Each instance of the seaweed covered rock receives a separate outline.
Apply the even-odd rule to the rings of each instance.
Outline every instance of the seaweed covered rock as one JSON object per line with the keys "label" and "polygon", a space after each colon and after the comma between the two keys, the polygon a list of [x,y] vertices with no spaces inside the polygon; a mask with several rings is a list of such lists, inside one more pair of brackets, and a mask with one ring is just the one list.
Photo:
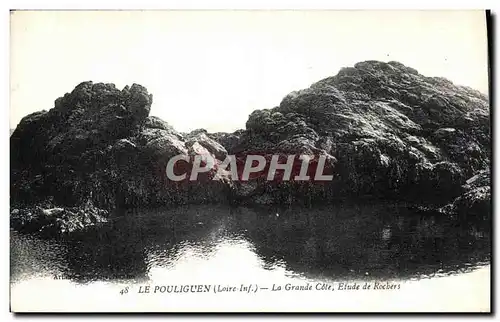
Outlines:
{"label": "seaweed covered rock", "polygon": [[449,204],[441,208],[441,212],[451,215],[457,216],[458,218],[467,220],[471,219],[488,220],[490,219],[491,211],[491,193],[490,170],[483,170],[468,180],[463,187],[464,191],[460,196],[456,198]]}
{"label": "seaweed covered rock", "polygon": [[220,132],[212,133],[207,133],[207,136],[214,140],[223,146],[228,151],[232,151],[235,146],[239,143],[241,135],[246,131],[241,129],[231,133]]}
{"label": "seaweed covered rock", "polygon": [[[73,204],[77,201],[73,198],[76,194],[66,189],[68,185],[79,186],[87,181],[88,177],[98,169],[106,166],[105,152],[106,148],[123,138],[134,136],[139,130],[149,112],[153,97],[142,86],[135,84],[120,91],[112,84],[85,82],[80,84],[71,92],[56,100],[55,107],[48,111],[36,112],[23,118],[10,138],[11,178],[11,197],[17,201],[34,201],[53,195],[56,203]],[[25,192],[26,184],[32,186],[29,192]],[[35,180],[38,184],[32,185]]]}
{"label": "seaweed covered rock", "polygon": [[[230,153],[250,154],[257,150],[269,153],[324,153],[337,159],[334,180],[321,190],[327,189],[326,200],[338,197],[368,195],[384,198],[405,199],[421,202],[441,202],[449,200],[459,195],[466,180],[481,170],[489,167],[491,153],[488,97],[468,87],[458,86],[443,78],[425,77],[413,69],[397,62],[366,61],[341,70],[338,74],[315,83],[308,88],[288,94],[276,108],[254,111],[250,116],[238,143],[228,147]],[[323,192],[319,199],[325,200]]]}
{"label": "seaweed covered rock", "polygon": [[[112,84],[85,82],[80,84],[71,92],[56,100],[54,108],[31,114],[23,118],[10,137],[11,177],[11,209],[17,209],[13,213],[13,225],[35,227],[40,231],[57,230],[61,232],[78,230],[81,225],[90,225],[93,221],[80,218],[78,208],[88,210],[92,207],[99,215],[99,222],[117,208],[160,205],[173,206],[186,203],[225,202],[227,181],[223,180],[212,180],[205,182],[203,187],[198,183],[188,181],[181,184],[169,182],[166,177],[166,164],[173,156],[180,155],[193,158],[193,151],[188,151],[193,144],[199,144],[207,149],[202,153],[210,153],[222,158],[228,153],[220,144],[204,135],[189,138],[188,142],[165,121],[149,115],[152,97],[143,86],[135,84],[119,90]],[[45,209],[63,209],[54,213],[46,215]]]}
{"label": "seaweed covered rock", "polygon": [[32,233],[36,233],[49,236],[84,231],[90,227],[98,225],[106,222],[109,215],[107,211],[96,207],[89,201],[77,207],[63,207],[55,206],[51,201],[46,201],[41,203],[21,208],[13,208],[11,211],[11,226],[19,231]]}

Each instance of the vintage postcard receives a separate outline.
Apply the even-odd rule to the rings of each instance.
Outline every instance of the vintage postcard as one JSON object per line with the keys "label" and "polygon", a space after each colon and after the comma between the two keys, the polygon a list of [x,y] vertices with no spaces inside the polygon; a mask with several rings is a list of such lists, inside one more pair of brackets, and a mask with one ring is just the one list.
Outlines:
{"label": "vintage postcard", "polygon": [[10,18],[10,310],[14,312],[491,312],[491,132],[488,39],[488,11],[217,10],[75,11],[11,10]]}

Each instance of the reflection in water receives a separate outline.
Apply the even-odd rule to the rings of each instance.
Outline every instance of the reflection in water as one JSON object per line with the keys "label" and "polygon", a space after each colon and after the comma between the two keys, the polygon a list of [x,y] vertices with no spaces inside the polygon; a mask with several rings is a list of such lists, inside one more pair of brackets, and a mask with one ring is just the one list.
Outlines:
{"label": "reflection in water", "polygon": [[298,275],[308,278],[334,279],[339,278],[399,278],[422,277],[463,271],[490,260],[490,238],[489,223],[462,223],[442,217],[416,215],[402,206],[367,204],[363,205],[341,204],[335,206],[311,209],[266,209],[195,206],[183,207],[172,210],[137,210],[115,219],[99,229],[59,240],[44,240],[11,232],[11,269],[13,282],[33,275],[56,275],[83,283],[98,280],[136,280],[158,279],[165,274],[180,270],[187,272],[220,267],[230,262],[235,267],[252,267],[253,271],[278,270],[287,275]]}
{"label": "reflection in water", "polygon": [[383,278],[394,278],[426,275],[438,272],[456,271],[479,262],[489,260],[490,252],[489,232],[482,230],[482,237],[472,233],[468,225],[463,227],[458,223],[443,217],[424,217],[411,214],[403,208],[376,205],[364,206],[351,205],[311,210],[300,213],[291,210],[281,213],[279,218],[265,222],[258,220],[263,225],[251,231],[251,236],[259,253],[270,262],[278,258],[284,259],[291,270],[304,272],[309,275],[318,275],[325,278],[334,277],[348,277],[357,278],[364,276]]}

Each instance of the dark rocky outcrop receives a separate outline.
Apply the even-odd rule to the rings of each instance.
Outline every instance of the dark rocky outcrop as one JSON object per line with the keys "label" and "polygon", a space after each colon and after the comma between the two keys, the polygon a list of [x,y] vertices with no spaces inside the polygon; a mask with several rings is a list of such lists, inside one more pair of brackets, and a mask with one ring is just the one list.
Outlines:
{"label": "dark rocky outcrop", "polygon": [[[342,70],[335,76],[324,79],[305,89],[290,93],[274,108],[254,111],[249,117],[245,129],[230,133],[209,133],[202,128],[185,134],[178,132],[165,121],[149,115],[153,96],[137,83],[119,90],[112,84],[85,82],[80,84],[71,92],[56,100],[52,109],[31,114],[22,119],[10,138],[11,182],[11,219],[14,226],[30,226],[32,230],[48,230],[71,231],[102,222],[116,209],[155,205],[172,206],[189,203],[218,203],[232,201],[267,204],[333,202],[338,198],[369,196],[385,199],[405,200],[423,205],[431,204],[435,209],[445,206],[446,212],[456,214],[472,213],[480,215],[489,211],[490,183],[479,179],[489,175],[491,149],[490,138],[490,113],[487,96],[469,88],[455,85],[445,79],[420,75],[416,70],[395,62],[366,61]],[[258,177],[248,182],[233,182],[212,172],[204,174],[206,180],[195,182],[167,182],[164,168],[171,157],[179,154],[193,158],[196,154],[211,154],[221,161],[229,154],[236,154],[240,160],[249,154],[262,154],[268,159],[271,155],[306,154],[325,156],[334,176],[332,182],[270,182]],[[80,217],[78,209],[85,209],[90,218]]]}
{"label": "dark rocky outcrop", "polygon": [[467,183],[463,186],[464,192],[450,203],[439,210],[444,214],[451,215],[463,220],[475,219],[484,220],[488,220],[492,210],[491,207],[491,189],[490,174],[488,170],[478,172],[479,173],[465,182]]}
{"label": "dark rocky outcrop", "polygon": [[11,209],[11,226],[18,231],[30,233],[36,233],[45,236],[53,236],[61,233],[66,234],[78,231],[107,222],[108,213],[106,210],[95,207],[90,201],[75,207],[67,207],[55,206],[50,199],[43,202],[18,208]]}
{"label": "dark rocky outcrop", "polygon": [[[330,155],[334,161],[336,177],[330,184],[323,186],[314,185],[307,188],[317,200],[321,200],[366,195],[427,203],[432,202],[441,203],[459,195],[466,180],[482,170],[489,168],[491,151],[490,138],[490,124],[488,98],[479,92],[466,87],[454,85],[445,79],[423,76],[413,69],[396,62],[366,61],[341,70],[336,76],[324,79],[306,89],[288,94],[278,106],[272,109],[253,111],[246,124],[246,131],[238,133],[239,143],[226,146],[230,153],[246,154],[257,150],[267,153],[313,153]],[[269,200],[282,200],[281,196],[265,198]],[[304,189],[302,183],[291,190]]]}
{"label": "dark rocky outcrop", "polygon": [[[72,92],[56,100],[54,109],[34,113],[24,117],[10,137],[11,177],[11,220],[13,226],[25,226],[34,231],[44,231],[55,228],[67,232],[85,228],[92,222],[103,223],[112,211],[128,207],[150,206],[158,204],[171,206],[189,203],[225,202],[229,185],[224,178],[195,183],[191,182],[167,183],[165,173],[166,162],[172,157],[179,154],[192,157],[197,154],[214,153],[220,158],[227,153],[221,145],[206,136],[185,138],[168,124],[159,118],[148,116],[153,98],[144,87],[136,84],[118,91],[113,84],[85,82],[77,86]],[[78,217],[78,208],[94,211],[96,220],[87,221]],[[58,209],[55,214],[49,209]],[[66,220],[66,225],[60,223]]]}

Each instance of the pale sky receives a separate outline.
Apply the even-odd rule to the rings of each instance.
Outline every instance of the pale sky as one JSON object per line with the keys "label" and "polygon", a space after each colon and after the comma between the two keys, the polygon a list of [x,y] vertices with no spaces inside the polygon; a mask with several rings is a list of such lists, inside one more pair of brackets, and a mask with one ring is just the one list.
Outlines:
{"label": "pale sky", "polygon": [[470,86],[484,93],[488,92],[486,23],[484,11],[227,11],[28,11],[16,12],[11,15],[11,94],[10,127],[14,128],[23,116],[35,111],[53,108],[55,99],[70,91],[82,81],[115,83],[119,89],[134,82],[145,86],[153,96],[151,114],[162,118],[181,132],[203,127],[210,131],[232,131],[244,127],[249,114],[254,110],[275,107],[291,91],[305,88],[314,82],[337,73],[339,69],[366,60],[397,61],[414,68],[424,75],[445,77],[457,84]]}

